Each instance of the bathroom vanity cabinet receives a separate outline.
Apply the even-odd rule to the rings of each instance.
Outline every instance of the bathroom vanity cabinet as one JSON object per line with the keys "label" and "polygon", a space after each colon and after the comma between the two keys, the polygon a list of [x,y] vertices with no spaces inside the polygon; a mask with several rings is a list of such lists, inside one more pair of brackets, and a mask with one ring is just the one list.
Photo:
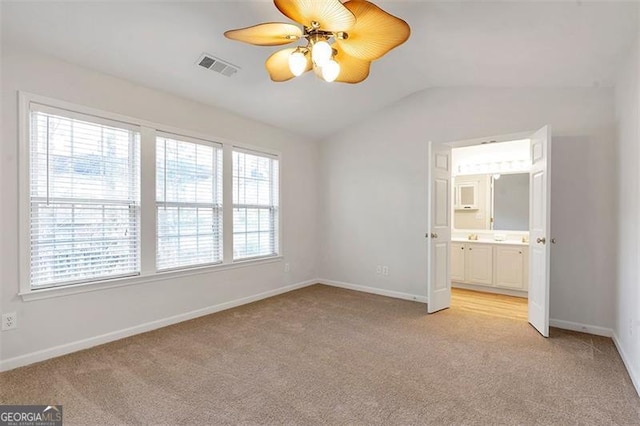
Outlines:
{"label": "bathroom vanity cabinet", "polygon": [[525,296],[528,289],[528,246],[523,244],[504,242],[471,242],[453,241],[451,245],[451,279],[454,287],[460,287],[481,290],[514,295]]}

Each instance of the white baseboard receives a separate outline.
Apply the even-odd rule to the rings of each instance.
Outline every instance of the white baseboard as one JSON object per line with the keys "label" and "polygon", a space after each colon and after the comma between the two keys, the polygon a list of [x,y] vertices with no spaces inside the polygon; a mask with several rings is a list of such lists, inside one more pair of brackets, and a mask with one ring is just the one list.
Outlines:
{"label": "white baseboard", "polygon": [[415,301],[423,303],[427,303],[427,297],[423,296],[389,290],[372,287],[337,281],[324,279],[319,279],[318,283],[336,287],[369,293],[400,299]]}
{"label": "white baseboard", "polygon": [[550,319],[549,322],[550,326],[562,329],[580,332],[590,334],[606,337],[613,337],[613,330],[609,328],[567,321],[554,319]]}
{"label": "white baseboard", "polygon": [[631,359],[626,353],[622,346],[616,333],[613,332],[612,338],[630,377],[638,395],[640,396],[640,376],[631,363]]}
{"label": "white baseboard", "polygon": [[528,291],[519,291],[515,290],[484,286],[457,282],[452,282],[452,288],[457,288],[476,291],[487,293],[498,294],[524,298],[528,297]]}
{"label": "white baseboard", "polygon": [[132,327],[77,341],[26,354],[0,361],[0,372],[9,370],[57,357],[121,339],[196,318],[229,309],[299,289],[318,283],[318,279],[313,279],[250,296],[203,308],[166,318],[149,322]]}
{"label": "white baseboard", "polygon": [[[196,310],[132,327],[69,343],[0,361],[0,372],[9,370],[39,362],[139,334],[243,305],[309,286],[318,283],[336,287],[401,299],[427,303],[427,297],[389,290],[324,279],[313,279],[250,296]],[[612,337],[636,389],[640,396],[640,378],[633,368],[628,357],[621,346],[617,337],[611,329],[566,321],[550,319],[550,326],[608,337]]]}

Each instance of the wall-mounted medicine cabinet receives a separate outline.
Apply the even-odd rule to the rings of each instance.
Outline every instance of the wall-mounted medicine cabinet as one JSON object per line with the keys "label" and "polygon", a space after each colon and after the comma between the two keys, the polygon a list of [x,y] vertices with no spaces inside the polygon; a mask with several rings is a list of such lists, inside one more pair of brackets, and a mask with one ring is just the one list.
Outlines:
{"label": "wall-mounted medicine cabinet", "polygon": [[478,182],[473,182],[460,182],[455,184],[454,189],[454,206],[455,210],[478,210]]}

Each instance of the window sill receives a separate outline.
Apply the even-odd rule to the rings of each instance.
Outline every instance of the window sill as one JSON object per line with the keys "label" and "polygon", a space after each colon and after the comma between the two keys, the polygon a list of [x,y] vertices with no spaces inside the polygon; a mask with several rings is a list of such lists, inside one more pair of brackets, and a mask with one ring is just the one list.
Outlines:
{"label": "window sill", "polygon": [[282,261],[283,256],[281,255],[270,257],[251,260],[238,261],[231,263],[177,270],[159,272],[131,277],[118,278],[79,284],[56,287],[20,292],[19,295],[24,302],[71,295],[126,286],[141,284],[152,282],[218,272],[223,271],[254,266],[258,266]]}

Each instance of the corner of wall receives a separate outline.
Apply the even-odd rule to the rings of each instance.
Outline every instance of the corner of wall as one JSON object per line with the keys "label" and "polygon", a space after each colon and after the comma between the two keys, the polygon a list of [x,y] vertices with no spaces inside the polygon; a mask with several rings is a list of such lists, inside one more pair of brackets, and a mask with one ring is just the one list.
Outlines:
{"label": "corner of wall", "polygon": [[[640,32],[636,31],[636,36],[621,67],[616,81],[615,100],[617,135],[616,141],[618,169],[617,184],[617,264],[615,282],[615,318],[613,330],[613,339],[635,387],[640,396],[640,291],[638,287],[640,258],[640,227],[636,219],[640,213],[640,147]],[[638,23],[640,27],[640,8],[638,8]]]}

